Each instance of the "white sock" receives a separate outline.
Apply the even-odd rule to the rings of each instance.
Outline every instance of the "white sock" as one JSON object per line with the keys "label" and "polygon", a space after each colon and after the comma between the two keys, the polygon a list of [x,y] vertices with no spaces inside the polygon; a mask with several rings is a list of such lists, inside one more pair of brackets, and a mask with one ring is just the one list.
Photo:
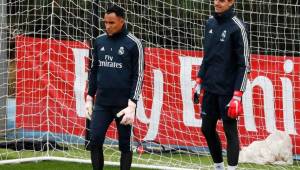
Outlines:
{"label": "white sock", "polygon": [[222,163],[214,163],[215,170],[225,170],[224,166],[224,162],[220,162]]}
{"label": "white sock", "polygon": [[237,168],[237,166],[229,166],[229,164],[227,170],[236,170]]}

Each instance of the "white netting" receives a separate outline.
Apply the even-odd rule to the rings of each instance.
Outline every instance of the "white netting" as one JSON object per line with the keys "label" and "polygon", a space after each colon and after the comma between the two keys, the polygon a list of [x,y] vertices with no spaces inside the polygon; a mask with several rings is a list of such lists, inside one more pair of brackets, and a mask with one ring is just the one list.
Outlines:
{"label": "white netting", "polygon": [[[96,36],[103,32],[102,16],[108,4],[113,2],[119,4],[125,9],[129,30],[142,41],[145,48],[145,79],[141,99],[138,104],[137,117],[134,129],[134,147],[144,145],[144,155],[135,154],[133,162],[136,167],[145,166],[155,169],[171,169],[171,167],[197,169],[203,167],[212,167],[213,163],[208,154],[206,142],[200,131],[201,123],[198,106],[193,105],[191,99],[191,88],[203,56],[203,46],[202,42],[205,22],[213,11],[213,1],[209,0],[200,1],[192,0],[128,0],[110,1],[84,0],[0,0],[0,118],[0,133],[1,137],[0,162],[5,163],[12,159],[27,161],[27,158],[40,159],[40,158],[57,160],[89,162],[89,152],[85,150],[86,136],[86,122],[83,111],[85,90],[89,60],[89,47]],[[237,14],[248,26],[250,34],[251,52],[251,72],[243,100],[245,115],[240,118],[239,126],[241,146],[247,146],[254,141],[265,139],[269,134],[277,130],[282,130],[289,134],[293,145],[294,158],[298,159],[300,138],[299,134],[300,114],[300,88],[299,74],[300,68],[300,9],[299,0],[267,0],[263,1],[241,0],[235,4]],[[108,132],[105,148],[105,160],[112,164],[118,163],[119,159],[115,129],[113,125]],[[246,169],[294,168],[300,165],[297,161],[287,167],[266,165],[240,164],[239,167]],[[225,152],[226,144],[222,127],[219,123],[218,128]],[[27,151],[32,148],[36,151]]]}

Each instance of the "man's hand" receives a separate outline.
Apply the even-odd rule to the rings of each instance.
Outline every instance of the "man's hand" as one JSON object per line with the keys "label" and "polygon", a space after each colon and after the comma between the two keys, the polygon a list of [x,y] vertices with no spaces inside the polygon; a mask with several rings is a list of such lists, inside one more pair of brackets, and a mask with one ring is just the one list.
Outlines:
{"label": "man's hand", "polygon": [[199,102],[199,98],[201,90],[201,84],[202,80],[199,78],[197,78],[196,81],[196,83],[193,89],[192,90],[192,96],[194,104],[198,104]]}
{"label": "man's hand", "polygon": [[86,99],[85,108],[86,110],[85,115],[87,119],[91,120],[91,118],[93,110],[93,98],[89,95],[87,95]]}
{"label": "man's hand", "polygon": [[129,99],[128,102],[128,107],[127,107],[119,112],[118,114],[117,112],[117,117],[122,117],[120,116],[124,115],[120,123],[125,125],[132,124],[134,122],[135,116],[136,104]]}
{"label": "man's hand", "polygon": [[239,91],[235,91],[233,96],[231,100],[227,106],[228,106],[228,115],[230,118],[234,118],[234,119],[236,118],[243,113],[242,99],[243,92]]}

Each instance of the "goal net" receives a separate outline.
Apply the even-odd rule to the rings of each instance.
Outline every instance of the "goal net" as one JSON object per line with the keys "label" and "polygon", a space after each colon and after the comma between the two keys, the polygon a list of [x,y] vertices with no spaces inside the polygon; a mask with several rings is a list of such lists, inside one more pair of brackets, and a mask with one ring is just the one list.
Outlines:
{"label": "goal net", "polygon": [[[213,164],[208,151],[206,142],[200,130],[201,122],[199,106],[192,103],[191,92],[195,77],[203,58],[203,36],[205,22],[213,12],[213,0],[117,0],[113,1],[89,0],[0,0],[0,164],[41,160],[56,160],[82,162],[90,163],[90,155],[86,147],[89,139],[88,122],[84,116],[84,102],[90,59],[89,50],[95,38],[104,31],[102,16],[109,3],[117,3],[125,9],[128,29],[143,42],[146,63],[143,90],[138,103],[136,120],[133,131],[133,148],[139,152],[134,153],[133,166],[157,169],[190,169],[211,168]],[[255,141],[264,140],[270,134],[278,130],[283,131],[289,135],[292,143],[293,160],[298,160],[300,153],[300,125],[300,82],[299,77],[300,65],[300,0],[267,0],[263,1],[239,0],[235,5],[237,15],[247,23],[250,35],[251,59],[251,71],[243,99],[244,115],[239,118],[239,134],[242,148]],[[116,129],[113,123],[107,133],[104,150],[106,164],[119,165],[119,155]],[[290,166],[274,165],[258,165],[243,163],[238,166],[242,169],[266,169],[278,168],[287,169],[299,166],[299,162],[295,161]],[[217,127],[226,157],[226,141],[221,121]]]}

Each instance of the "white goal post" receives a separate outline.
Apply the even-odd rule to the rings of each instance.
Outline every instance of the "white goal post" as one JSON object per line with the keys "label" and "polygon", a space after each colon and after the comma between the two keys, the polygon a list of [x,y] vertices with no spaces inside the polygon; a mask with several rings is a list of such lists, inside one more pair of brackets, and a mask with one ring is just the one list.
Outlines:
{"label": "white goal post", "polygon": [[[116,3],[125,9],[128,29],[143,42],[146,63],[143,90],[138,103],[136,120],[134,126],[134,147],[138,152],[134,154],[133,166],[154,169],[189,169],[212,168],[213,164],[208,152],[207,144],[201,132],[201,120],[199,112],[199,105],[192,104],[191,93],[195,77],[203,58],[203,38],[205,22],[213,12],[213,0],[208,0],[41,0],[0,0],[0,164],[47,160],[54,160],[90,163],[90,155],[86,148],[88,137],[86,128],[89,123],[84,117],[84,99],[90,60],[89,51],[94,39],[103,31],[102,15],[109,4]],[[266,139],[268,135],[278,130],[284,131],[291,138],[294,164],[286,166],[280,165],[260,165],[260,168],[274,168],[279,167],[283,169],[299,167],[300,143],[300,75],[300,0],[294,0],[238,0],[235,5],[236,14],[246,23],[250,35],[251,59],[251,71],[243,99],[244,114],[239,121],[239,131],[241,147],[249,146],[252,142]],[[114,123],[107,133],[104,150],[105,164],[118,166],[119,160],[116,129]],[[226,143],[221,121],[217,126],[226,156]],[[241,162],[239,169],[257,169],[256,165]]]}

